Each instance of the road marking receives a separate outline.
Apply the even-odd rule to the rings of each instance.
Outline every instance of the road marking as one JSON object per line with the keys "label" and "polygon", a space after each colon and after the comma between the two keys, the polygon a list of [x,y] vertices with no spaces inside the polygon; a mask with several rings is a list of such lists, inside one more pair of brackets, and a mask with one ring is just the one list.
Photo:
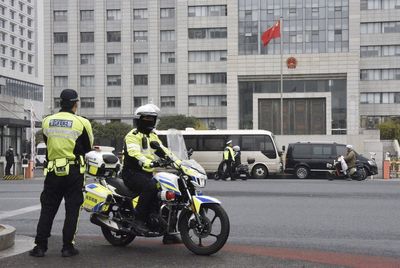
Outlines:
{"label": "road marking", "polygon": [[40,204],[32,206],[31,206],[15,210],[11,211],[8,211],[0,213],[0,219],[3,219],[27,213],[38,210],[42,207],[41,206]]}

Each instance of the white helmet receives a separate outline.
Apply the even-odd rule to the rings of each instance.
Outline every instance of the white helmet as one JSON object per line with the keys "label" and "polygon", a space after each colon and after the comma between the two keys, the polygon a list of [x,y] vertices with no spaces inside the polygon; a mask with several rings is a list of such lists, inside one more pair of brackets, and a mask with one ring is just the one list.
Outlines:
{"label": "white helmet", "polygon": [[149,134],[154,128],[156,124],[158,114],[160,110],[157,106],[151,103],[144,105],[137,108],[134,114],[134,118],[138,131],[143,132],[141,133]]}
{"label": "white helmet", "polygon": [[139,119],[141,116],[146,115],[153,116],[157,117],[160,110],[157,106],[151,103],[140,106],[136,109],[134,113],[134,117],[135,119]]}
{"label": "white helmet", "polygon": [[233,146],[233,150],[237,152],[238,152],[240,151],[240,147],[238,145],[234,145],[236,146]]}
{"label": "white helmet", "polygon": [[349,144],[350,145],[346,145],[346,148],[349,149],[353,149],[353,146]]}
{"label": "white helmet", "polygon": [[226,145],[228,145],[232,144],[232,140],[230,140],[226,142]]}

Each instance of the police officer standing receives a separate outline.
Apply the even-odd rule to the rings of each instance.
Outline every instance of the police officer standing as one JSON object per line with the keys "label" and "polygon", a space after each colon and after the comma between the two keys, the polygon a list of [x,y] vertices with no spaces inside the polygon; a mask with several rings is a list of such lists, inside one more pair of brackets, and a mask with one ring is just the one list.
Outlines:
{"label": "police officer standing", "polygon": [[[140,233],[145,234],[150,231],[146,224],[157,194],[157,189],[156,182],[152,180],[154,167],[160,166],[156,160],[157,156],[163,158],[167,151],[170,157],[175,157],[162,144],[156,133],[153,130],[156,124],[157,117],[160,110],[155,104],[147,104],[137,108],[134,114],[136,128],[132,130],[125,136],[124,143],[124,148],[122,176],[126,186],[133,191],[140,193],[139,199],[136,208],[137,214],[135,217],[135,229]],[[163,244],[181,243],[180,239],[176,235],[166,234],[163,239]],[[163,149],[163,153],[150,147],[150,142],[157,141]]]}
{"label": "police officer standing", "polygon": [[9,148],[6,152],[6,162],[5,175],[11,175],[11,173],[10,171],[12,167],[14,164],[14,158],[13,147],[11,146],[9,146]]}
{"label": "police officer standing", "polygon": [[233,173],[232,171],[233,165],[235,158],[235,154],[233,148],[232,140],[229,140],[226,144],[226,146],[223,154],[223,158],[225,166],[225,169],[223,174],[222,179],[225,180],[229,177],[230,177],[232,181],[236,179],[233,177]]}
{"label": "police officer standing", "polygon": [[84,182],[85,163],[84,158],[85,154],[91,150],[93,143],[93,136],[91,124],[88,120],[75,114],[77,109],[79,99],[76,91],[72,89],[64,89],[61,93],[61,109],[58,113],[48,116],[42,121],[43,135],[44,140],[47,146],[47,167],[44,172],[46,176],[44,183],[44,188],[40,198],[41,202],[41,212],[37,228],[37,232],[35,240],[36,246],[29,252],[31,256],[38,257],[44,257],[47,248],[53,221],[63,197],[65,200],[65,218],[63,230],[63,246],[61,252],[63,257],[70,257],[78,254],[79,252],[74,246],[74,241],[79,215],[81,205],[83,202],[83,196],[82,189]]}

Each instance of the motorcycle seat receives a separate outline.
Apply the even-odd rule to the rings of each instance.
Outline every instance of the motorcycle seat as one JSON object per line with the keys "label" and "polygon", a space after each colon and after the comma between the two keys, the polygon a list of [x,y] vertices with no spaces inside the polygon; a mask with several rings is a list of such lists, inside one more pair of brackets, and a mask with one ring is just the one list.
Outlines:
{"label": "motorcycle seat", "polygon": [[119,178],[108,178],[107,181],[107,183],[116,188],[116,192],[121,195],[123,196],[127,196],[128,197],[133,198],[139,195],[139,193],[131,191],[126,185],[125,185],[123,180]]}

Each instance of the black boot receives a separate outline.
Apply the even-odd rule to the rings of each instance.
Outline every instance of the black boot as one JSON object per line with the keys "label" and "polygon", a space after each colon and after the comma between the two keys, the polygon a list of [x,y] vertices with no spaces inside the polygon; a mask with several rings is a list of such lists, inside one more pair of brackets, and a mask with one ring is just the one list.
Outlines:
{"label": "black boot", "polygon": [[165,234],[167,235],[164,235],[162,243],[166,245],[169,244],[178,244],[182,243],[182,241],[178,235],[169,234]]}
{"label": "black boot", "polygon": [[35,257],[44,257],[45,255],[45,251],[46,253],[47,249],[41,246],[36,245],[33,249],[29,251],[29,255]]}
{"label": "black boot", "polygon": [[62,257],[71,257],[79,254],[79,251],[72,245],[68,246],[63,246],[62,251],[61,249]]}

